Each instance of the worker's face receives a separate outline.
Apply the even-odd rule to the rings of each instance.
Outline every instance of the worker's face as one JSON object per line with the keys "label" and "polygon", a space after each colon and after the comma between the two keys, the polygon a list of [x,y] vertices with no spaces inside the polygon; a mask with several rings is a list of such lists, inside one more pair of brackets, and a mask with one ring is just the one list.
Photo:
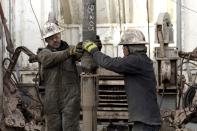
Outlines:
{"label": "worker's face", "polygon": [[60,47],[61,39],[61,34],[59,33],[54,35],[53,35],[47,38],[46,37],[46,41],[50,47],[55,48],[59,48]]}
{"label": "worker's face", "polygon": [[128,56],[129,54],[129,50],[128,46],[123,46],[123,52],[124,56]]}

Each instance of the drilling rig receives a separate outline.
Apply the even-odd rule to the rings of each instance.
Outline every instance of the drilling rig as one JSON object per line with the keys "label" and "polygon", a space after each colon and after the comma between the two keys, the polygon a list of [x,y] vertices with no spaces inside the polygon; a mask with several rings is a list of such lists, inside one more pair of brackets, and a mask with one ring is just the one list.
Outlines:
{"label": "drilling rig", "polygon": [[[154,54],[156,62],[156,68],[155,68],[158,86],[157,88],[162,117],[164,125],[163,131],[185,131],[185,126],[188,122],[195,121],[197,102],[197,97],[196,90],[197,86],[196,79],[197,74],[194,75],[194,80],[187,82],[183,73],[185,63],[192,63],[194,66],[197,59],[197,48],[190,52],[178,51],[176,47],[170,46],[173,41],[173,27],[168,13],[160,13],[155,26],[155,41],[159,46],[154,49]],[[89,54],[86,51],[81,61],[82,68],[84,72],[81,75],[82,103],[81,101],[82,131],[98,131],[98,125],[104,125],[105,129],[101,131],[117,131],[115,130],[127,131],[131,130],[128,121],[128,108],[126,94],[124,88],[124,76],[104,69],[96,65]],[[5,58],[3,62],[4,67],[3,72],[3,106],[4,114],[1,123],[1,130],[6,131],[20,130],[31,131],[44,131],[45,122],[44,121],[42,111],[43,107],[41,98],[40,97],[40,89],[37,82],[31,89],[16,80],[14,69],[20,54],[23,52],[30,58],[28,62],[37,62],[35,54],[25,47],[19,47],[15,49],[12,43],[8,29],[6,26],[5,19],[0,5],[0,12],[5,30],[7,43],[7,49],[10,54],[11,58]],[[83,0],[84,17],[83,24],[83,40],[96,40],[96,0]],[[167,101],[169,95],[173,95],[173,107],[167,107],[165,104],[170,101]],[[37,81],[37,74],[35,80]],[[184,91],[186,86],[188,88]]]}

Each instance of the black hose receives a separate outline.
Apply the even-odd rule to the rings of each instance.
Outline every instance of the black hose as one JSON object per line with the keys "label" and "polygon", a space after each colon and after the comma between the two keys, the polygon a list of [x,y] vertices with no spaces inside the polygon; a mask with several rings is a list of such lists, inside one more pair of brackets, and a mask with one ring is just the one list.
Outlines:
{"label": "black hose", "polygon": [[193,100],[196,92],[197,86],[195,85],[191,85],[193,86],[188,85],[189,87],[185,93],[184,97],[183,98],[183,107],[191,107],[192,105]]}

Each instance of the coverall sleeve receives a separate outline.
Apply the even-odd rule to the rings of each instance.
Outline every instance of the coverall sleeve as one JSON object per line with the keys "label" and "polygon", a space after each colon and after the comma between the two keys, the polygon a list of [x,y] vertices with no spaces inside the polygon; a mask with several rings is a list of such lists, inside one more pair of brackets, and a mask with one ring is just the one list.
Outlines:
{"label": "coverall sleeve", "polygon": [[133,73],[138,73],[138,60],[134,58],[132,59],[127,58],[129,57],[123,57],[125,58],[118,57],[112,58],[106,55],[99,51],[97,51],[93,53],[92,52],[93,58],[96,62],[98,64],[102,67],[115,72],[120,73],[126,74],[130,73],[135,74]]}
{"label": "coverall sleeve", "polygon": [[61,62],[62,62],[70,57],[67,49],[65,50],[54,52],[51,51],[47,49],[43,49],[38,55],[38,61],[42,64],[44,68],[51,67],[55,65],[60,63]]}

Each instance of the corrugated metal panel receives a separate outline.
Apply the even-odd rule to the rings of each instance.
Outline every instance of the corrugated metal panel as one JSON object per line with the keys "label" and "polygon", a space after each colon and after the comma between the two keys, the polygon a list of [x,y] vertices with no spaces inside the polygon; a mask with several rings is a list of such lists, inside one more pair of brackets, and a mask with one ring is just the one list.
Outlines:
{"label": "corrugated metal panel", "polygon": [[68,44],[72,45],[76,45],[79,41],[82,41],[82,26],[78,25],[66,25],[64,26],[65,30],[65,31],[62,32],[62,39],[68,42]]}
{"label": "corrugated metal panel", "polygon": [[61,10],[61,12],[63,16],[65,24],[71,24],[72,22],[71,16],[71,12],[69,4],[69,1],[67,0],[60,0]]}
{"label": "corrugated metal panel", "polygon": [[192,0],[188,1],[189,0],[183,0],[184,7],[182,7],[182,12],[183,22],[182,27],[183,25],[183,50],[186,51],[192,51],[196,46],[197,48],[196,40],[197,42],[197,36],[196,38],[197,34],[196,26],[197,16],[197,8],[196,10],[197,1]]}
{"label": "corrugated metal panel", "polygon": [[[97,11],[96,9],[97,13],[97,17],[96,15],[97,20],[97,24],[102,23],[109,23],[110,22],[110,18],[109,9],[110,4],[108,0],[97,0],[97,4],[96,2],[97,6]],[[101,5],[103,6],[100,6]]]}
{"label": "corrugated metal panel", "polygon": [[[115,56],[119,56],[120,53],[118,52],[116,47],[120,40],[120,33],[124,31],[127,27],[133,27],[142,29],[148,41],[147,13],[146,6],[146,0],[142,0],[138,1],[134,0],[101,0],[97,2],[97,32],[101,37],[103,44],[111,44],[115,45],[114,52],[109,53]],[[30,49],[35,53],[38,47],[45,47],[41,39],[40,41],[41,35],[36,20],[31,9],[29,0],[23,0],[11,1],[12,5],[9,5],[10,1],[2,1],[3,6],[6,17],[11,25],[9,26],[11,31],[14,43],[18,46],[23,45]],[[63,39],[74,45],[78,42],[82,40],[81,28],[82,16],[82,0],[60,0],[55,2],[46,0],[38,1],[40,0],[32,0],[32,4],[37,17],[41,27],[47,19],[48,14],[52,9],[56,11],[56,15],[58,15],[58,18],[61,22],[63,18],[66,25],[66,29],[63,33]],[[175,9],[177,3],[170,0],[166,1],[161,1],[149,0],[150,26],[150,46],[151,58],[153,58],[153,50],[155,46],[159,46],[154,44],[154,24],[157,20],[158,14],[162,12],[169,11],[172,21],[174,30],[174,35],[176,35],[176,13]],[[184,37],[187,44],[188,51],[189,50],[193,49],[195,45],[194,42],[196,38],[195,31],[191,29],[195,26],[192,21],[185,21],[185,26],[188,30],[184,31],[188,34],[191,34]],[[27,60],[26,56],[23,56],[20,61],[22,61],[20,66],[29,66]],[[195,19],[191,16],[197,15],[186,10],[184,15],[189,19]],[[185,2],[189,7],[194,5],[192,0],[192,2]],[[62,8],[59,10],[55,9],[55,7],[59,8],[62,4]],[[12,10],[9,10],[9,6],[12,6]],[[121,20],[118,18],[120,13]],[[70,9],[67,11],[63,8]],[[128,23],[125,26],[124,23]],[[121,21],[122,25],[120,25]],[[192,31],[194,34],[192,35]],[[56,4],[58,5],[51,5]]]}
{"label": "corrugated metal panel", "polygon": [[[131,27],[141,28],[145,35],[148,41],[147,22],[146,0],[142,0],[138,1],[134,0],[98,0],[97,3],[97,32],[101,37],[103,44],[112,44],[115,46],[114,50],[110,49],[110,51],[115,51],[110,53],[111,55],[116,56],[120,56],[118,50],[116,47],[120,40],[120,33],[124,31],[128,26],[132,25]],[[52,10],[56,11],[57,18],[61,21],[64,20],[63,22],[66,24],[66,30],[62,33],[62,38],[67,41],[71,44],[74,45],[82,40],[82,30],[81,26],[82,20],[82,0],[59,0],[55,2],[46,0],[32,0],[32,5],[41,27],[48,17],[48,13]],[[14,43],[17,46],[23,45],[30,49],[35,53],[38,47],[44,47],[38,25],[35,18],[30,5],[30,0],[19,0],[11,2],[13,7],[12,12],[9,12],[9,1],[3,1],[4,8],[6,16],[11,25],[11,31],[13,38]],[[170,10],[170,14],[174,14],[174,4],[172,7],[168,7],[171,2],[150,0],[149,4],[150,19],[152,23],[156,22],[159,13]],[[20,66],[29,67],[33,66],[28,64],[27,57],[23,55],[20,59],[21,63]],[[154,25],[150,25],[150,39],[151,44],[154,43]],[[151,45],[151,53],[153,50],[154,45]],[[125,26],[124,23],[129,23]],[[56,9],[60,7],[60,10]],[[112,24],[116,22],[116,25]],[[157,5],[163,5],[161,6]]]}
{"label": "corrugated metal panel", "polygon": [[[100,0],[96,2],[97,6],[97,24],[118,23],[122,22],[123,23],[143,23],[147,22],[147,0]],[[82,0],[60,0],[61,12],[61,13],[64,18],[65,25],[66,24],[78,24],[82,23],[82,18],[83,14],[82,9]],[[159,1],[149,0],[148,3],[150,17],[150,22],[154,23],[157,18],[159,13],[164,12],[169,12],[173,17],[176,13],[176,2],[170,1],[171,0],[165,1]]]}
{"label": "corrugated metal panel", "polygon": [[[33,1],[27,0],[19,0],[15,1],[11,1],[11,6],[8,0],[7,2],[3,1],[3,7],[8,7],[8,8],[4,8],[5,16],[8,21],[7,23],[10,23],[9,29],[12,35],[12,40],[16,47],[19,46],[25,46],[35,53],[37,52],[38,47],[44,47],[43,41],[41,39],[41,35],[38,24],[32,10],[30,2],[31,4],[32,2],[32,6],[38,20],[40,26],[42,26],[45,21],[47,20],[48,14],[48,13],[51,9],[51,3],[47,0],[41,0],[43,1],[37,0],[31,0]],[[28,59],[23,53],[19,59],[19,63],[20,67],[29,67],[28,69],[37,67],[35,64],[31,65],[29,64]],[[9,8],[12,8],[12,10],[9,10]]]}

